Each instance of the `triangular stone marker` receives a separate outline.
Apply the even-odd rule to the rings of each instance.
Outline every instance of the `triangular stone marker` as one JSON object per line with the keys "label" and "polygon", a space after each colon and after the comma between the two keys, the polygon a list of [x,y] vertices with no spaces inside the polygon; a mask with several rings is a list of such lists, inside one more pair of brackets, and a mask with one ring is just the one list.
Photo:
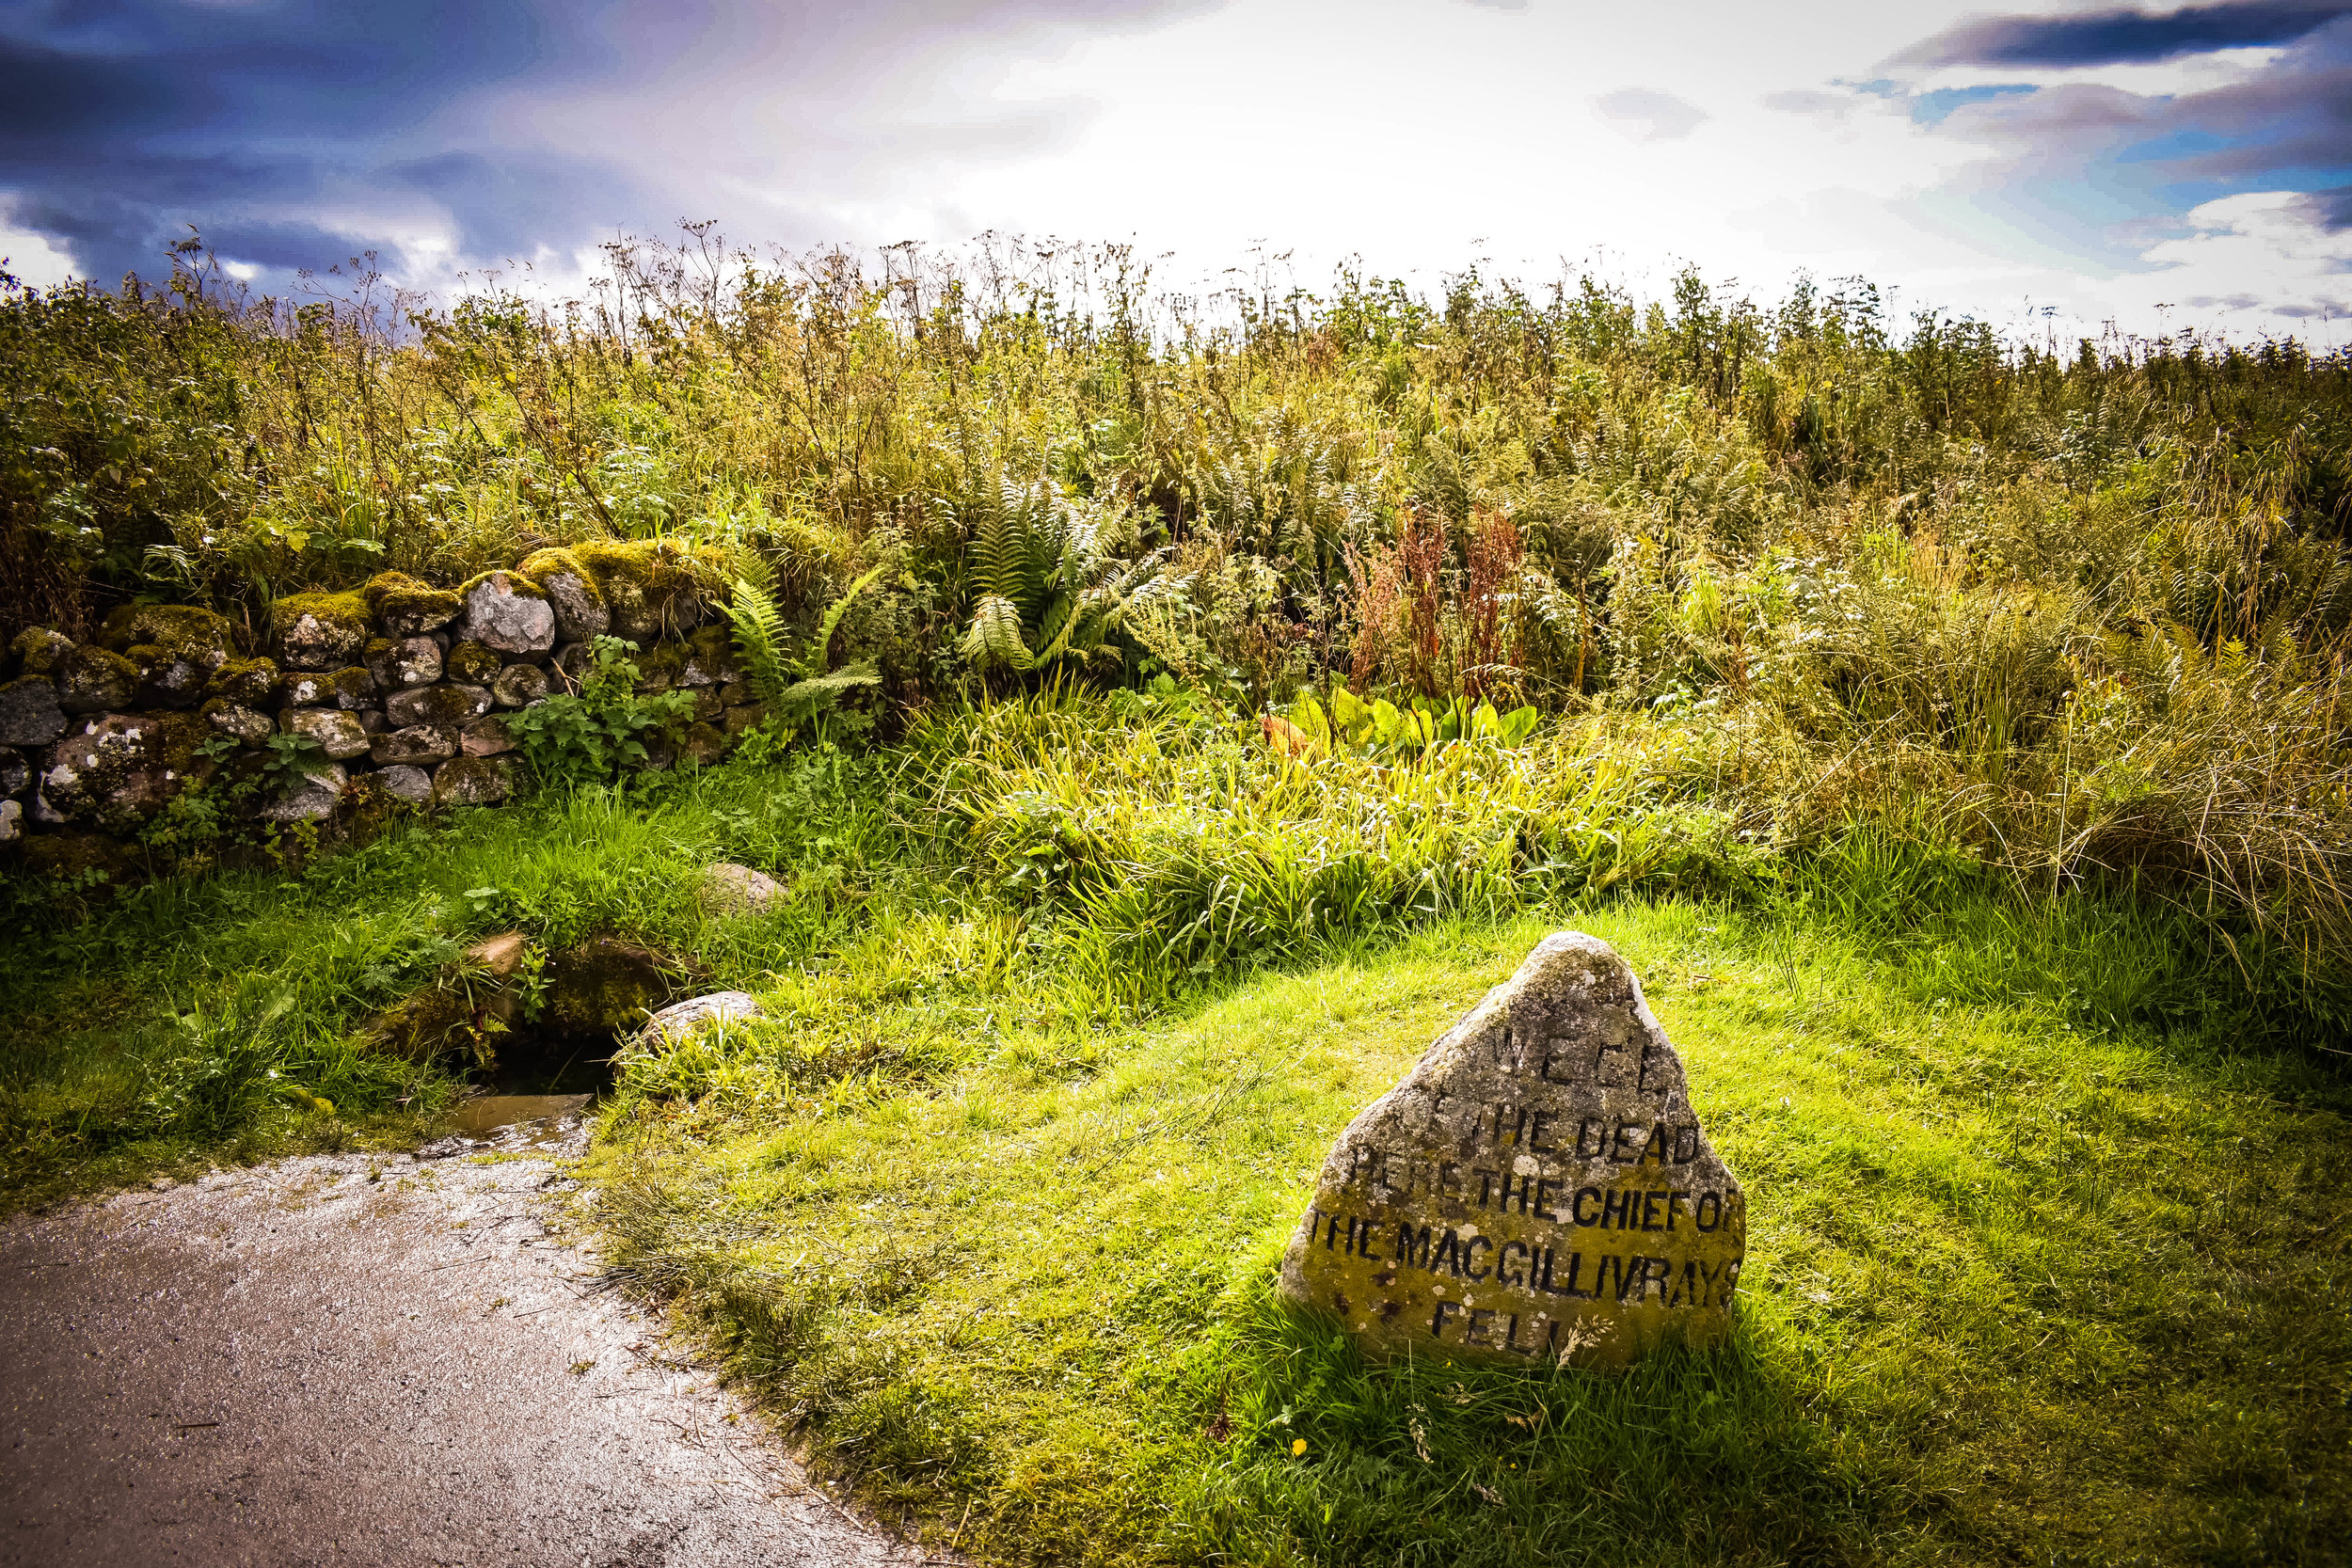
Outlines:
{"label": "triangular stone marker", "polygon": [[1600,940],[1565,931],[1543,941],[1515,974],[1428,1049],[1408,1077],[1353,1119],[1324,1164],[1311,1204],[1281,1262],[1281,1289],[1292,1300],[1335,1315],[1367,1350],[1382,1355],[1620,1366],[1664,1343],[1704,1344],[1725,1337],[1744,1251],[1744,1196],[1709,1143],[1690,1103],[1683,1067],[1626,962]]}

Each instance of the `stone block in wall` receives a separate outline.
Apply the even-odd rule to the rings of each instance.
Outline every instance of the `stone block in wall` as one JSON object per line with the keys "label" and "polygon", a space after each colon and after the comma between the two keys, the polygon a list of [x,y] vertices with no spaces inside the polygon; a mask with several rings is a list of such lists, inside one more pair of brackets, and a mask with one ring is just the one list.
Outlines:
{"label": "stone block in wall", "polygon": [[595,664],[593,644],[585,641],[566,643],[557,649],[551,663],[556,675],[570,688],[577,688]]}
{"label": "stone block in wall", "polygon": [[436,589],[400,572],[384,572],[373,578],[360,590],[373,620],[390,639],[402,639],[432,633],[451,625],[464,610],[464,602],[457,593]]}
{"label": "stone block in wall", "polygon": [[207,675],[235,656],[234,626],[225,616],[201,607],[156,604],[120,606],[105,618],[99,639],[108,648],[128,654],[139,647],[155,647],[167,658],[194,664]]}
{"label": "stone block in wall", "polygon": [[709,722],[698,722],[688,726],[680,741],[680,752],[702,766],[709,766],[723,759],[730,747],[729,737]]}
{"label": "stone block in wall", "polygon": [[35,818],[55,823],[80,823],[125,832],[167,803],[191,778],[207,772],[212,765],[195,750],[211,732],[192,716],[109,714],[84,721],[79,733],[61,738],[48,750],[38,784],[40,806]]}
{"label": "stone block in wall", "polygon": [[373,635],[371,611],[365,597],[358,593],[319,594],[292,594],[274,601],[270,611],[272,637],[281,660],[291,670],[326,671],[348,667],[362,655]]}
{"label": "stone block in wall", "polygon": [[511,752],[515,744],[501,716],[488,715],[467,721],[459,730],[460,744],[463,753],[471,756],[490,756]]}
{"label": "stone block in wall", "polygon": [[447,684],[395,692],[386,699],[384,708],[389,722],[398,728],[417,724],[431,724],[453,728],[490,710],[492,704],[491,693],[481,686]]}
{"label": "stone block in wall", "polygon": [[371,739],[353,714],[328,708],[293,708],[281,714],[281,722],[286,733],[309,738],[332,760],[343,761],[368,753],[371,749]]}
{"label": "stone block in wall", "polygon": [[384,768],[374,775],[380,786],[392,796],[414,804],[429,804],[433,797],[431,775],[422,768],[409,765],[394,765]]}
{"label": "stone block in wall", "polygon": [[729,630],[724,626],[714,626],[698,629],[685,640],[686,665],[677,684],[683,687],[723,686],[739,680],[740,673]]}
{"label": "stone block in wall", "polygon": [[10,644],[9,652],[15,657],[21,674],[47,676],[53,673],[57,662],[75,646],[73,641],[59,631],[45,626],[33,626],[23,630]]}
{"label": "stone block in wall", "polygon": [[251,708],[260,708],[269,705],[279,686],[279,671],[275,661],[266,657],[230,659],[213,672],[205,686],[206,697],[223,699]]}
{"label": "stone block in wall", "polygon": [[493,679],[504,664],[496,651],[478,641],[461,641],[453,645],[446,655],[444,668],[445,677],[453,682],[471,685],[482,685]]}
{"label": "stone block in wall", "polygon": [[199,705],[212,669],[156,645],[144,644],[133,646],[124,653],[139,674],[134,704],[142,708],[192,709]]}
{"label": "stone block in wall", "polygon": [[707,724],[720,723],[723,713],[724,705],[717,688],[707,686],[695,689],[691,692],[694,706],[691,717],[695,721]]}
{"label": "stone block in wall", "polygon": [[380,690],[387,692],[431,685],[443,677],[444,651],[436,638],[421,635],[401,639],[378,638],[370,642],[363,660]]}
{"label": "stone block in wall", "polygon": [[321,820],[333,814],[348,784],[348,774],[340,763],[328,763],[306,774],[293,788],[262,806],[257,815],[264,821],[282,823]]}
{"label": "stone block in wall", "polygon": [[364,667],[355,666],[328,673],[297,672],[287,675],[281,684],[285,705],[290,707],[332,706],[346,712],[358,712],[378,705],[375,679]]}
{"label": "stone block in wall", "polygon": [[250,707],[216,696],[206,702],[199,710],[199,715],[216,733],[248,746],[256,746],[264,741],[276,727],[268,716]]}
{"label": "stone block in wall", "polygon": [[556,616],[545,592],[518,573],[493,570],[473,580],[459,591],[466,606],[461,624],[463,636],[503,654],[545,653],[555,647]]}
{"label": "stone block in wall", "polygon": [[511,758],[502,757],[463,757],[443,764],[434,773],[434,798],[437,803],[452,805],[481,805],[504,800],[515,793],[516,777]]}
{"label": "stone block in wall", "polygon": [[728,682],[718,689],[722,705],[730,707],[746,705],[756,700],[756,691],[748,682]]}
{"label": "stone block in wall", "polygon": [[699,624],[703,610],[698,585],[685,551],[674,543],[651,541],[619,542],[600,541],[577,544],[567,550],[596,585],[610,613],[610,632],[645,646],[663,635],[682,632]]}
{"label": "stone block in wall", "polygon": [[534,551],[516,563],[516,570],[543,588],[554,614],[558,643],[583,641],[611,630],[612,618],[603,594],[586,566],[570,549],[557,547]]}
{"label": "stone block in wall", "polygon": [[453,728],[420,723],[393,730],[373,738],[369,754],[377,766],[437,764],[455,757],[461,749],[457,732]]}
{"label": "stone block in wall", "polygon": [[764,723],[769,712],[763,704],[746,704],[725,708],[723,718],[723,734],[731,739]]}
{"label": "stone block in wall", "polygon": [[0,750],[0,798],[18,799],[26,794],[32,775],[31,766],[20,752]]}
{"label": "stone block in wall", "polygon": [[68,714],[90,714],[113,712],[131,707],[139,683],[137,668],[120,655],[90,645],[76,645],[61,657],[53,669],[59,706]]}
{"label": "stone block in wall", "polygon": [[517,663],[504,667],[492,681],[490,690],[494,703],[501,708],[520,708],[546,696],[549,687],[546,671],[532,664]]}
{"label": "stone block in wall", "polygon": [[54,683],[35,674],[0,685],[0,744],[14,747],[39,746],[52,743],[63,736],[67,722]]}

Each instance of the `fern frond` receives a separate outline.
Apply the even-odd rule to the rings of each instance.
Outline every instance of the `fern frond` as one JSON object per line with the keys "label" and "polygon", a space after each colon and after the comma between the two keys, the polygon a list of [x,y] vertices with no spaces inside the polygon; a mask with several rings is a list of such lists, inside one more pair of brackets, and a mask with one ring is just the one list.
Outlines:
{"label": "fern frond", "polygon": [[733,641],[751,685],[763,700],[774,700],[787,689],[797,671],[783,653],[785,627],[771,595],[745,574],[734,581],[726,610],[733,630]]}
{"label": "fern frond", "polygon": [[875,566],[860,577],[828,608],[814,643],[803,664],[821,674],[829,666],[831,641],[848,609],[858,594],[881,577],[887,567],[886,562]]}
{"label": "fern frond", "polygon": [[1034,667],[1036,660],[1024,639],[1020,610],[1010,599],[997,594],[986,594],[979,600],[960,647],[966,659],[978,671],[1001,667],[1023,673]]}

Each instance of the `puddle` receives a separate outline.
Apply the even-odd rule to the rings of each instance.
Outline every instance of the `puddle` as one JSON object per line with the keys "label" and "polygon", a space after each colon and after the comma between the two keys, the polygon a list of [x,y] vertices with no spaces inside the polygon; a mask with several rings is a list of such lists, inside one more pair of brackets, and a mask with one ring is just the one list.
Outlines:
{"label": "puddle", "polygon": [[[484,1095],[462,1101],[453,1109],[455,1131],[475,1137],[531,1123],[552,1123],[582,1114],[593,1098],[587,1093],[549,1095]],[[547,1129],[549,1142],[561,1140],[562,1132],[551,1125]]]}

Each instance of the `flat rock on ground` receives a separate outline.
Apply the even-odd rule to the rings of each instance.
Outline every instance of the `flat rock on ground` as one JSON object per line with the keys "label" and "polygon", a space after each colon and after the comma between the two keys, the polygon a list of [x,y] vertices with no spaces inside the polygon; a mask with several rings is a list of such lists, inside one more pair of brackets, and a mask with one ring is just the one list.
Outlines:
{"label": "flat rock on ground", "polygon": [[624,1296],[594,1259],[551,1229],[577,1196],[559,1159],[580,1137],[577,1120],[539,1124],[535,1148],[454,1139],[445,1158],[310,1156],[0,1223],[0,1399],[8,1418],[0,1482],[0,1564],[275,1564],[848,1565],[910,1561],[921,1555],[854,1520],[809,1482],[753,1415]]}

